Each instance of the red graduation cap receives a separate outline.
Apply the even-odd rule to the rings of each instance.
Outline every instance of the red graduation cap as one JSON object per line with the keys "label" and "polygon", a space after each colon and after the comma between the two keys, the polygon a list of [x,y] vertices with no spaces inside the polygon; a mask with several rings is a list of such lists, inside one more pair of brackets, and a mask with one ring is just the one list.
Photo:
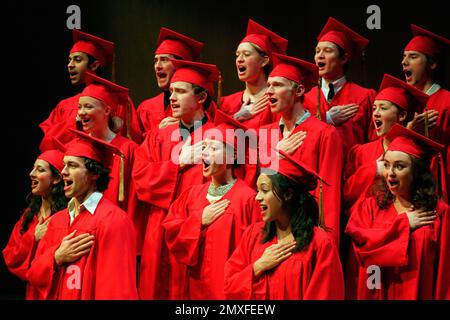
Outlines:
{"label": "red graduation cap", "polygon": [[182,59],[193,61],[198,60],[200,56],[202,49],[204,45],[203,43],[188,37],[184,35],[167,28],[162,27],[156,44],[157,48],[154,54],[169,54],[173,55]]}
{"label": "red graduation cap", "polygon": [[319,75],[318,72],[318,67],[314,64],[307,62],[303,60],[288,56],[279,54],[273,54],[274,67],[269,76],[272,77],[276,77],[277,76],[286,78],[299,84],[303,84],[305,86],[305,90],[308,91],[315,85],[317,84]]}
{"label": "red graduation cap", "polygon": [[[272,146],[272,155],[269,164],[263,168],[274,170],[273,171],[283,175],[298,184],[302,185],[309,191],[314,190],[317,186],[318,179],[319,180],[326,183],[315,171],[310,168],[305,164],[299,160],[294,158],[288,154],[281,150],[275,150]],[[281,160],[277,155],[277,153],[282,155]]]}
{"label": "red graduation cap", "polygon": [[[37,159],[43,160],[47,162],[57,169],[60,173],[61,173],[64,167],[63,159],[66,148],[57,138],[53,137],[52,138],[52,144],[51,149],[44,150],[43,153],[38,156]],[[47,147],[51,147],[49,146],[47,145]]]}
{"label": "red graduation cap", "polygon": [[[205,137],[210,139],[219,140],[230,145],[236,149],[237,149],[239,131],[243,134],[248,133],[249,128],[220,110],[216,110],[214,122],[215,128],[211,129],[206,132]],[[237,132],[236,132],[237,129],[242,129]]]}
{"label": "red graduation cap", "polygon": [[318,41],[327,41],[332,42],[339,46],[348,54],[350,58],[353,56],[359,55],[369,43],[369,40],[354,31],[336,19],[332,17],[330,17],[317,38]]}
{"label": "red graduation cap", "polygon": [[418,89],[410,85],[403,81],[388,74],[384,74],[384,76],[377,95],[374,100],[386,100],[391,102],[395,104],[405,110],[409,113],[417,112],[421,113],[429,98],[429,96]]}
{"label": "red graduation cap", "polygon": [[240,43],[249,42],[255,44],[259,47],[266,53],[267,53],[270,57],[272,53],[278,53],[285,54],[287,49],[288,41],[272,31],[266,28],[261,25],[250,19],[249,19],[245,38]]}
{"label": "red graduation cap", "polygon": [[78,138],[70,143],[67,147],[65,154],[67,156],[85,157],[98,162],[102,164],[106,169],[109,166],[112,155],[115,154],[121,156],[123,156],[122,152],[118,148],[118,147],[100,139],[91,136],[81,131],[72,129],[70,127],[69,131],[75,134]]}
{"label": "red graduation cap", "polygon": [[121,163],[120,164],[119,189],[118,201],[124,201],[124,155],[117,146],[97,138],[91,136],[81,131],[70,129],[69,130],[79,138],[71,142],[67,147],[65,154],[67,156],[85,157],[98,162],[102,164],[105,168],[109,168],[114,155],[120,156]]}
{"label": "red graduation cap", "polygon": [[98,76],[90,72],[86,72],[85,83],[86,81],[86,86],[82,92],[80,96],[87,96],[95,98],[101,101],[112,108],[114,114],[117,108],[118,104],[126,104],[128,100],[128,96],[129,92],[128,88],[123,87],[105,79]]}
{"label": "red graduation cap", "polygon": [[220,72],[216,65],[203,63],[184,60],[171,59],[176,69],[176,70],[171,79],[171,83],[180,81],[187,82],[197,85],[205,89],[209,92],[210,96],[214,96],[214,89],[213,82],[219,80]]}
{"label": "red graduation cap", "polygon": [[416,25],[411,24],[411,30],[414,36],[407,45],[403,51],[417,51],[425,54],[432,57],[436,57],[443,51],[444,47],[450,45],[450,40],[431,32]]}
{"label": "red graduation cap", "polygon": [[436,154],[444,149],[444,146],[414,131],[408,129],[400,125],[395,124],[386,136],[390,143],[387,150],[392,151],[400,151],[408,154],[420,159],[428,160],[432,158]]}
{"label": "red graduation cap", "polygon": [[92,56],[98,60],[101,66],[104,66],[113,62],[114,48],[114,43],[76,29],[73,29],[73,40],[74,44],[70,52],[70,53],[77,52],[82,52],[88,54]]}

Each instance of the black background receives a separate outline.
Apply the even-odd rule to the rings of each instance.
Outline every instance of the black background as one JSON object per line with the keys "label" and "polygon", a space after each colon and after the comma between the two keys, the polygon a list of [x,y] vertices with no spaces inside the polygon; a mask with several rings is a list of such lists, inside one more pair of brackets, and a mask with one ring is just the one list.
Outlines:
{"label": "black background", "polygon": [[[216,64],[221,70],[224,78],[223,93],[229,94],[242,89],[243,85],[237,78],[234,65],[234,51],[245,34],[247,20],[251,18],[289,40],[288,54],[312,62],[316,38],[329,16],[333,16],[369,39],[365,63],[366,79],[362,79],[362,69],[360,61],[354,61],[348,75],[349,79],[375,89],[379,86],[383,72],[402,78],[400,65],[403,49],[411,37],[409,24],[414,23],[449,38],[448,14],[443,1],[423,2],[421,6],[412,2],[376,1],[252,1],[182,1],[162,0],[98,1],[47,1],[2,3],[2,69],[4,77],[1,102],[3,142],[2,165],[1,169],[6,179],[2,179],[2,210],[0,233],[0,249],[4,248],[13,227],[25,205],[25,198],[30,189],[28,174],[38,153],[38,146],[42,136],[38,124],[47,118],[50,112],[60,100],[76,93],[70,84],[66,66],[68,53],[72,45],[72,33],[66,26],[67,15],[66,10],[69,5],[76,4],[81,8],[81,29],[116,43],[116,82],[130,88],[130,94],[136,106],[143,100],[156,95],[158,91],[153,70],[153,54],[160,27],[165,26],[204,42],[203,61]],[[6,270],[3,259],[0,259],[0,299],[20,299],[24,297],[24,285]],[[370,30],[366,28],[367,6],[377,4],[381,9],[381,30]],[[448,78],[443,87],[449,88]]]}

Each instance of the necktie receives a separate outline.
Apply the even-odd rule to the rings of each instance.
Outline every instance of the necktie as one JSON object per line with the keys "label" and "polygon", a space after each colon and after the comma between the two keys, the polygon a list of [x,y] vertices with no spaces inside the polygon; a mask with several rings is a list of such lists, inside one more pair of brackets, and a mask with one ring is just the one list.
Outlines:
{"label": "necktie", "polygon": [[331,98],[333,98],[335,93],[334,90],[334,85],[331,83],[329,83],[329,91],[327,96],[327,100],[329,101],[333,99]]}

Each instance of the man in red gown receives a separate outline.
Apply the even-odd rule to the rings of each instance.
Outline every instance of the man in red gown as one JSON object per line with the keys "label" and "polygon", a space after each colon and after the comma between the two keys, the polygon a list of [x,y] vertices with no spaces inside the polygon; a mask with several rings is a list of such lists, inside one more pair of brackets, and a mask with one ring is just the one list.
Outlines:
{"label": "man in red gown", "polygon": [[132,174],[138,198],[150,204],[149,214],[139,275],[139,294],[141,299],[178,299],[183,294],[177,284],[185,281],[186,268],[177,263],[170,255],[164,239],[164,232],[162,223],[172,202],[185,190],[189,187],[204,183],[205,179],[202,174],[203,167],[200,162],[201,145],[204,133],[214,126],[205,111],[212,102],[213,82],[218,79],[219,71],[215,65],[179,60],[171,60],[177,69],[171,79],[170,86],[170,102],[173,115],[179,121],[162,129],[150,131],[146,136],[144,141],[135,151],[135,161]]}
{"label": "man in red gown", "polygon": [[[323,204],[325,225],[330,228],[337,245],[339,244],[339,228],[341,208],[341,185],[343,158],[342,144],[341,137],[335,127],[318,120],[303,105],[304,93],[309,90],[318,77],[317,67],[313,64],[291,57],[274,54],[274,68],[269,76],[268,83],[269,87],[266,93],[269,99],[271,112],[281,115],[280,121],[261,127],[259,140],[261,164],[265,162],[264,153],[269,151],[271,146],[276,146],[306,164],[319,173],[328,184],[323,186]],[[317,186],[313,193],[319,200],[321,186]]]}
{"label": "man in red gown", "polygon": [[137,299],[136,278],[136,238],[132,222],[124,211],[104,197],[102,193],[109,183],[109,171],[104,164],[111,157],[110,152],[117,152],[116,148],[110,144],[86,135],[69,145],[64,156],[64,167],[62,174],[65,185],[64,191],[67,198],[71,198],[68,208],[55,214],[49,223],[48,228],[37,249],[36,257],[27,273],[28,281],[39,290],[43,299],[73,300],[124,299]]}
{"label": "man in red gown", "polygon": [[[69,55],[68,71],[70,76],[71,84],[80,88],[85,85],[86,72],[90,72],[95,73],[102,68],[113,63],[114,49],[114,43],[86,33],[73,28],[73,39],[74,43]],[[40,145],[41,150],[48,149],[52,144],[52,137],[56,137],[60,141],[65,144],[73,140],[75,136],[67,132],[68,128],[76,129],[78,105],[80,94],[76,95],[61,101],[58,104],[52,111],[48,118],[39,125],[43,132],[44,136]],[[127,99],[130,100],[121,108],[116,115],[122,119],[123,125],[120,129],[120,134],[127,136],[137,142],[141,142],[141,133],[137,119],[136,112],[131,99]]]}
{"label": "man in red gown", "polygon": [[279,35],[250,19],[249,18],[246,35],[241,41],[236,51],[236,67],[239,79],[245,83],[246,89],[241,91],[222,97],[220,104],[220,109],[229,115],[241,122],[247,127],[257,129],[264,125],[269,124],[278,119],[273,118],[277,116],[271,113],[267,105],[267,100],[264,94],[267,88],[267,78],[273,65],[273,60],[272,53],[276,53],[285,54],[287,49],[288,41]]}
{"label": "man in red gown", "polygon": [[152,98],[143,101],[139,106],[137,110],[137,114],[140,122],[142,131],[147,134],[151,129],[165,128],[168,125],[178,122],[178,120],[172,116],[172,112],[169,99],[170,95],[169,89],[171,78],[175,72],[175,68],[170,59],[178,59],[192,61],[197,61],[200,57],[201,52],[204,44],[191,38],[167,28],[162,27],[157,41],[154,59],[154,67],[158,86],[163,92]]}
{"label": "man in red gown", "polygon": [[[371,120],[373,100],[375,94],[374,90],[365,88],[347,80],[345,74],[351,60],[360,55],[369,42],[369,41],[334,18],[330,17],[319,35],[314,58],[321,78],[321,87],[316,86],[305,95],[305,104],[313,116],[320,116],[321,120],[336,127],[342,139],[345,155],[353,145],[368,142],[374,134]],[[320,103],[320,110],[317,104]]]}
{"label": "man in red gown", "polygon": [[[427,105],[428,121],[431,122],[437,115],[437,125],[429,130],[429,137],[445,146],[440,161],[447,164],[445,167],[445,177],[441,182],[443,195],[443,199],[448,202],[450,193],[450,167],[448,163],[450,156],[449,152],[450,140],[450,92],[439,85],[440,80],[440,75],[444,71],[441,65],[444,59],[448,58],[448,47],[450,44],[450,40],[417,26],[412,24],[411,29],[414,36],[406,46],[403,55],[402,66],[406,82],[424,92],[430,96]],[[438,176],[438,167],[444,166],[436,161],[432,163],[432,169],[435,176]],[[417,120],[423,124],[424,120],[424,113],[417,115]]]}

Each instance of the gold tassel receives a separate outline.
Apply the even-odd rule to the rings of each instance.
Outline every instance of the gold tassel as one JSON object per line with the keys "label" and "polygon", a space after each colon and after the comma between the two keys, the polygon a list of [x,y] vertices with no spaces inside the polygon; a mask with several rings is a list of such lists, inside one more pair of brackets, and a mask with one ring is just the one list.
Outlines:
{"label": "gold tassel", "polygon": [[128,139],[133,140],[131,134],[131,127],[130,129],[131,123],[130,125],[131,117],[131,105],[130,98],[128,95],[127,99],[126,122],[126,130],[127,130],[126,134]]}
{"label": "gold tassel", "polygon": [[321,91],[322,79],[323,78],[319,77],[318,86],[318,100],[316,112],[316,118],[319,120],[321,120]]}
{"label": "gold tassel", "polygon": [[124,183],[124,156],[122,153],[120,156],[120,167],[119,186],[119,191],[118,200],[119,202],[123,202],[125,198]]}
{"label": "gold tassel", "polygon": [[222,83],[223,81],[221,73],[219,72],[218,84],[217,95],[217,109],[220,109],[220,101],[222,94]]}
{"label": "gold tassel", "polygon": [[318,181],[320,181],[319,184],[319,226],[323,228],[325,227],[324,216],[324,210],[323,191],[323,185],[321,180]]}
{"label": "gold tassel", "polygon": [[425,124],[424,133],[425,137],[429,137],[428,126],[429,122],[427,109],[425,106],[425,117],[424,115]]}

